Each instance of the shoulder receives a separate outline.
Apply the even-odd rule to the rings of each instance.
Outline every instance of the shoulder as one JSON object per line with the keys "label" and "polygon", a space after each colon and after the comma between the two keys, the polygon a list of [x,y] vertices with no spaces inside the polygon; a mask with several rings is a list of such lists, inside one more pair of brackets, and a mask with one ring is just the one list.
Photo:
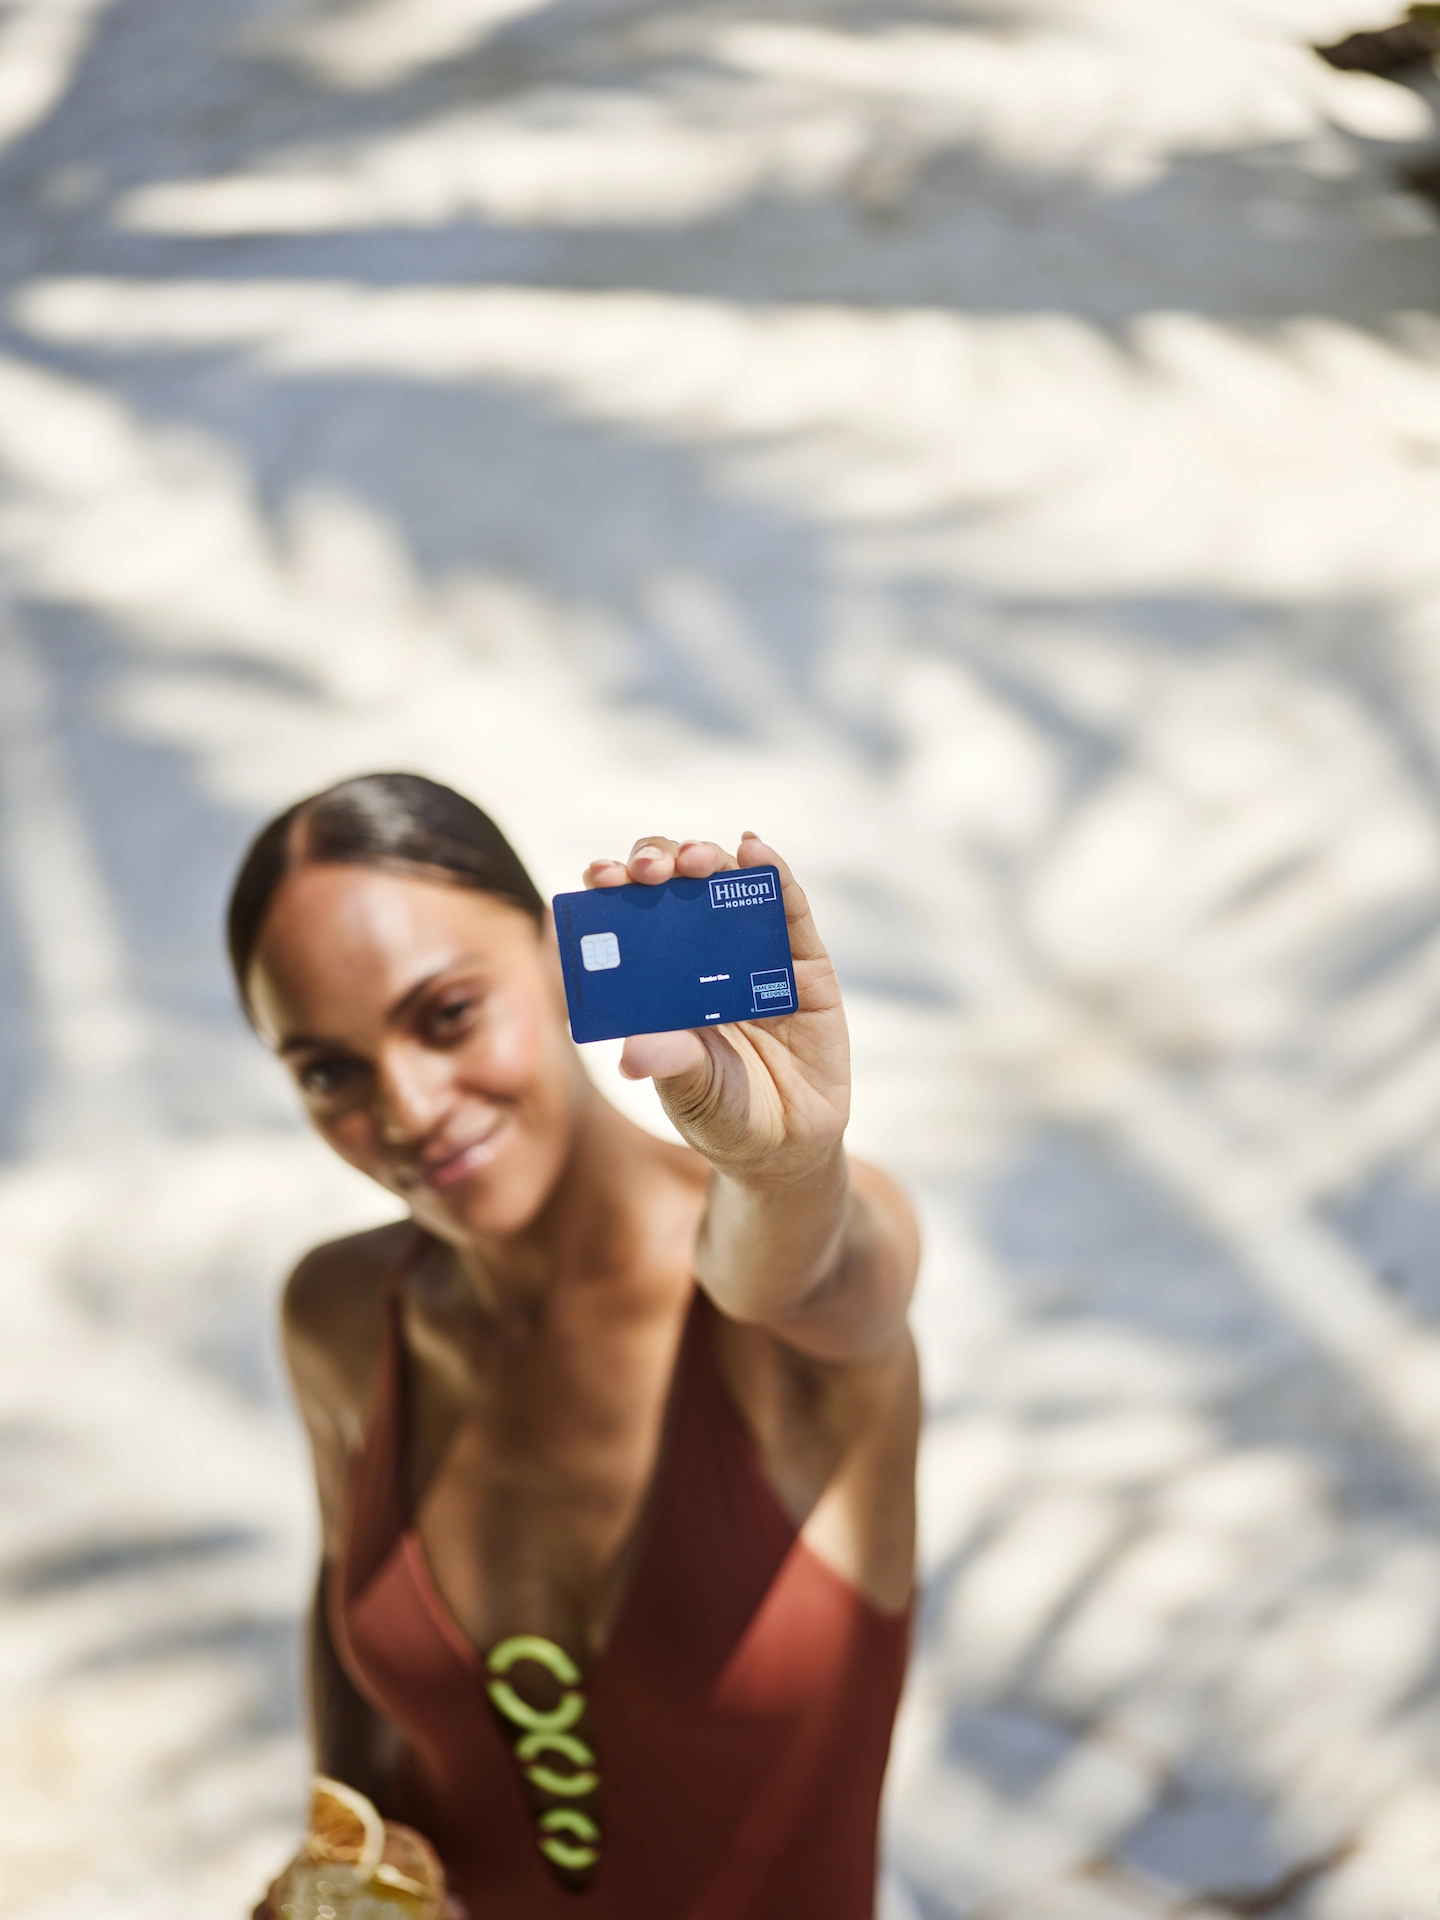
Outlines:
{"label": "shoulder", "polygon": [[320,1337],[354,1315],[357,1308],[379,1305],[416,1233],[409,1221],[398,1221],[321,1244],[306,1253],[292,1271],[283,1290],[282,1313],[285,1328],[304,1337]]}
{"label": "shoulder", "polygon": [[907,1324],[884,1349],[859,1359],[834,1360],[809,1354],[768,1329],[734,1322],[717,1309],[713,1335],[723,1377],[754,1429],[777,1440],[780,1432],[809,1433],[823,1444],[852,1442],[864,1435],[912,1431],[920,1399],[915,1344]]}
{"label": "shoulder", "polygon": [[813,1552],[885,1612],[899,1611],[907,1602],[913,1587],[916,1467],[921,1407],[917,1356],[909,1330],[903,1327],[890,1348],[859,1361],[831,1362],[805,1354],[761,1328],[731,1322],[715,1314],[716,1360],[725,1387],[755,1446],[771,1488]]}
{"label": "shoulder", "polygon": [[404,1220],[325,1243],[306,1253],[289,1276],[282,1295],[281,1326],[286,1358],[302,1411],[313,1424],[317,1416],[346,1427],[363,1420],[370,1402],[386,1325],[386,1304],[413,1242],[414,1228]]}

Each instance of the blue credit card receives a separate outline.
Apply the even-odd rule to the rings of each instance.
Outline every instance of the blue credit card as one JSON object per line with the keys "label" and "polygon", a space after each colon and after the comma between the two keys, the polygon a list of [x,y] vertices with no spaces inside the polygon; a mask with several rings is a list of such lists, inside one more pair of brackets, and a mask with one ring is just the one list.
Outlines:
{"label": "blue credit card", "polygon": [[772,866],[722,872],[703,879],[676,878],[656,886],[635,884],[556,895],[553,902],[573,1038],[583,1042],[782,1016],[796,1011],[796,992],[779,874]]}

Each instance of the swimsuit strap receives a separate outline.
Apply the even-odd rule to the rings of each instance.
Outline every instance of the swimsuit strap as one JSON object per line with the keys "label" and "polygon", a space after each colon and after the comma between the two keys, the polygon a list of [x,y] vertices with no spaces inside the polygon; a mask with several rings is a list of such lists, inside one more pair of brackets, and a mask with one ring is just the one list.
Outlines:
{"label": "swimsuit strap", "polygon": [[407,1398],[403,1316],[403,1278],[410,1264],[407,1258],[398,1277],[388,1285],[381,1306],[382,1320],[375,1388],[359,1456],[350,1482],[342,1558],[344,1592],[350,1596],[362,1590],[386,1560],[408,1524],[403,1461],[403,1441]]}

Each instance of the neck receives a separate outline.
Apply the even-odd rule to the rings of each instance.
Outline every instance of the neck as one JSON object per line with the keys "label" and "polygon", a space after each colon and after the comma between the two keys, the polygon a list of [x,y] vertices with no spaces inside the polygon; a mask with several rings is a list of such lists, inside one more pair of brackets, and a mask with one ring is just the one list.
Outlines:
{"label": "neck", "polygon": [[538,1320],[557,1290],[632,1270],[644,1219],[639,1202],[645,1183],[634,1176],[639,1164],[653,1155],[658,1143],[604,1100],[586,1078],[570,1146],[549,1194],[532,1221],[513,1235],[479,1237],[455,1248],[455,1259],[468,1291],[488,1318],[518,1323]]}

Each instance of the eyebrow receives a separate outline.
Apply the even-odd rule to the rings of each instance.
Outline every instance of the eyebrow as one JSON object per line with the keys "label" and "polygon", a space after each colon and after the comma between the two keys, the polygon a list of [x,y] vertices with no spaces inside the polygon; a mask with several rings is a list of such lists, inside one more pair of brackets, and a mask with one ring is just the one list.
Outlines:
{"label": "eyebrow", "polygon": [[[391,1024],[402,1018],[419,998],[441,977],[474,960],[474,955],[459,955],[433,969],[410,987],[386,1010],[385,1024]],[[281,1056],[300,1051],[314,1049],[332,1049],[344,1052],[350,1051],[343,1043],[333,1039],[309,1034],[295,1034],[287,1037],[278,1044],[276,1051]]]}

